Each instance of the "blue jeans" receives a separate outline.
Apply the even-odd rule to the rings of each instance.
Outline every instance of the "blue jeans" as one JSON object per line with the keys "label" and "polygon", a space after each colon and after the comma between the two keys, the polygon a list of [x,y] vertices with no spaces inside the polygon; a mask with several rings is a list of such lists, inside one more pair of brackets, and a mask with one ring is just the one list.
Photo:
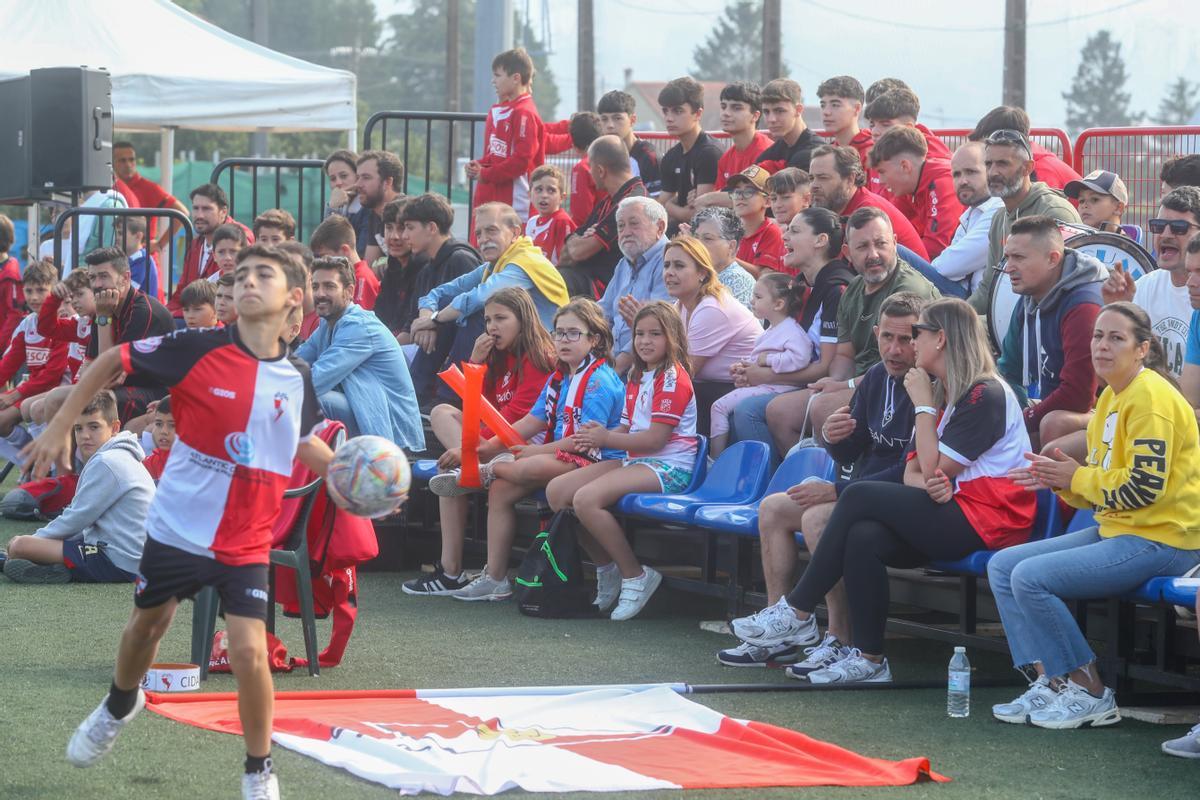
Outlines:
{"label": "blue jeans", "polygon": [[360,431],[352,408],[343,392],[336,390],[330,390],[319,396],[319,403],[326,418],[333,419],[341,422],[346,426],[347,437],[353,437],[359,435]]}
{"label": "blue jeans", "polygon": [[897,245],[898,256],[919,272],[937,288],[943,296],[962,299],[966,299],[970,293],[969,289],[961,283],[947,278],[938,273],[930,263],[905,246]]}
{"label": "blue jeans", "polygon": [[766,408],[770,401],[779,395],[758,395],[746,399],[736,405],[730,419],[730,442],[745,441],[761,441],[772,445],[773,439],[766,423]]}
{"label": "blue jeans", "polygon": [[1077,532],[1008,548],[996,553],[988,564],[988,577],[1003,623],[1014,664],[1020,667],[1040,662],[1049,677],[1061,676],[1095,661],[1095,656],[1064,600],[1095,599],[1126,594],[1152,577],[1181,575],[1200,562],[1200,550],[1180,550],[1133,534],[1101,538],[1097,526]]}

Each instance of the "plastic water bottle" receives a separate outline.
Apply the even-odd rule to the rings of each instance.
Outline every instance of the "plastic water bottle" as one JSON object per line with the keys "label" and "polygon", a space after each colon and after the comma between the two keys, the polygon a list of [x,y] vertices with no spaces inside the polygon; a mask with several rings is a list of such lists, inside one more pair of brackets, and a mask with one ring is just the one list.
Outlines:
{"label": "plastic water bottle", "polygon": [[947,714],[953,718],[964,718],[969,716],[970,704],[970,666],[964,647],[956,646],[948,668]]}

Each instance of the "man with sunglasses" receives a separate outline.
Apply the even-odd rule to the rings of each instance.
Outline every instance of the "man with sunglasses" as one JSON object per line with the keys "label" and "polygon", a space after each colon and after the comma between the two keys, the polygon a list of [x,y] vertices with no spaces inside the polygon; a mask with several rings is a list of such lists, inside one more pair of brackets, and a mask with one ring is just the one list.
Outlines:
{"label": "man with sunglasses", "polygon": [[1193,309],[1188,292],[1188,273],[1185,263],[1185,253],[1188,245],[1200,232],[1200,187],[1186,186],[1171,191],[1163,198],[1157,213],[1147,224],[1157,258],[1158,269],[1147,273],[1135,282],[1119,265],[1114,268],[1102,288],[1104,302],[1133,301],[1150,315],[1155,333],[1163,344],[1169,371],[1177,378],[1182,376]]}
{"label": "man with sunglasses", "polygon": [[1042,182],[1032,180],[1035,163],[1032,148],[1027,137],[1019,130],[1001,129],[991,133],[984,142],[985,149],[984,160],[990,194],[1004,202],[1004,210],[993,215],[989,232],[988,266],[992,268],[992,274],[987,274],[967,301],[982,317],[990,313],[991,296],[998,275],[995,271],[1004,257],[1004,247],[1014,222],[1022,217],[1047,216],[1059,221],[1079,224],[1081,221],[1077,211],[1063,194]]}

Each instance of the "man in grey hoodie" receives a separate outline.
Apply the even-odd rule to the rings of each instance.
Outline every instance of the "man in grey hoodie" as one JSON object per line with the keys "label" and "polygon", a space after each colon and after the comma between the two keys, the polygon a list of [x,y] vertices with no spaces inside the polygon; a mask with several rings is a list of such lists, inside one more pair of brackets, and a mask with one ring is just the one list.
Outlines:
{"label": "man in grey hoodie", "polygon": [[15,537],[9,542],[8,557],[4,564],[4,575],[18,583],[133,582],[145,542],[147,512],[155,491],[155,483],[141,463],[145,456],[135,434],[120,431],[116,398],[110,390],[103,390],[88,404],[73,424],[77,446],[85,464],[80,474],[74,498],[61,515],[32,535]]}
{"label": "man in grey hoodie", "polygon": [[1021,296],[1004,340],[997,369],[1020,398],[1029,400],[1024,415],[1035,450],[1042,435],[1043,421],[1051,411],[1065,411],[1083,414],[1094,405],[1097,382],[1089,350],[1095,321],[1103,305],[1101,287],[1108,276],[1108,269],[1095,257],[1065,248],[1056,220],[1045,215],[1017,219],[1005,244],[1006,271],[1011,277],[1013,290]]}
{"label": "man in grey hoodie", "polygon": [[991,296],[998,274],[996,270],[1004,256],[1005,243],[1015,222],[1024,217],[1047,216],[1062,222],[1081,224],[1080,216],[1065,195],[1042,182],[1032,180],[1035,163],[1029,139],[1019,131],[1004,129],[993,132],[985,141],[985,164],[989,194],[1004,201],[1003,213],[999,210],[993,215],[989,232],[988,262],[983,279],[967,301],[983,317],[990,313]]}

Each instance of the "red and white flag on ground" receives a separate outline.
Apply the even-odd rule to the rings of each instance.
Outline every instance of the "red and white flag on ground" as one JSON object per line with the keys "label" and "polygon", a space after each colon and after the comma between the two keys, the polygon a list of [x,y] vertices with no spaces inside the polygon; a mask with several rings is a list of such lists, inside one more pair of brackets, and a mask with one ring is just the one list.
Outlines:
{"label": "red and white flag on ground", "polygon": [[[790,730],[756,722],[735,720],[682,697],[666,685],[647,688],[600,688],[568,694],[501,694],[507,690],[308,692],[281,692],[276,695],[274,738],[275,743],[409,795],[421,792],[494,794],[513,788],[543,792],[835,785],[846,786],[886,786],[910,784],[923,779],[949,780],[931,771],[927,758],[912,758],[896,762],[866,757]],[[162,715],[197,727],[238,734],[236,694],[152,694],[147,707]]]}

